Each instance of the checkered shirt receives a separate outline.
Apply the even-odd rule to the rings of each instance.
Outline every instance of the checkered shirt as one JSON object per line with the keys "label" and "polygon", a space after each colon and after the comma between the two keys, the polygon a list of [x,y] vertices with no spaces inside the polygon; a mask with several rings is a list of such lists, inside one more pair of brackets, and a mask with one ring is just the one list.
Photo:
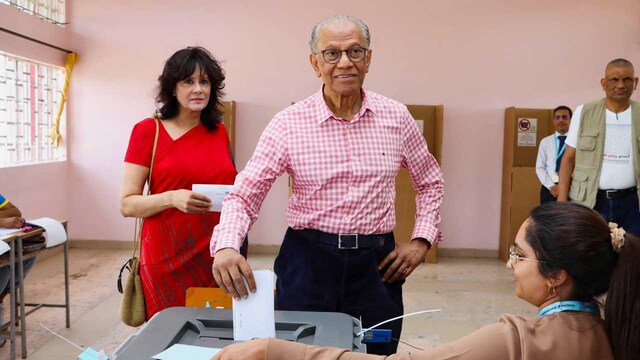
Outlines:
{"label": "checkered shirt", "polygon": [[224,200],[220,223],[214,229],[210,247],[212,255],[222,248],[238,249],[251,226],[256,220],[262,203],[276,178],[286,172],[291,176],[293,193],[288,202],[286,210],[288,225],[294,229],[313,229],[336,234],[379,234],[393,231],[395,224],[395,178],[401,167],[408,168],[417,192],[417,214],[412,238],[423,238],[435,244],[442,236],[437,226],[440,221],[439,210],[443,195],[443,175],[433,156],[429,153],[426,142],[413,118],[403,104],[364,89],[361,109],[351,121],[337,118],[324,101],[322,90],[276,114],[263,133],[252,157],[237,177],[232,191]]}

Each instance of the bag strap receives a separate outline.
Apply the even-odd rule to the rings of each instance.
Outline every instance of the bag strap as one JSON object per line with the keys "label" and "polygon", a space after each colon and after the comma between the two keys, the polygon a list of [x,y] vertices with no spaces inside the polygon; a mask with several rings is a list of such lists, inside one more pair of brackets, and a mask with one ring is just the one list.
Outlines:
{"label": "bag strap", "polygon": [[[153,168],[156,152],[159,134],[159,119],[157,115],[154,115],[155,127],[155,134],[154,143],[153,147],[149,173],[147,180],[147,196],[151,194],[151,180]],[[141,233],[142,227],[144,220],[143,218],[136,218],[134,234],[134,245],[132,258],[136,257],[136,251],[140,255],[141,241]]]}

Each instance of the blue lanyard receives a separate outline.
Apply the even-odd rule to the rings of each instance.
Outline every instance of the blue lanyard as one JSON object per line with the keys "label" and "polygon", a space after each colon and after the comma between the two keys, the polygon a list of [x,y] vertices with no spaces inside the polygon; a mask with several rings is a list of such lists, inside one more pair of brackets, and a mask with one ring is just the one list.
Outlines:
{"label": "blue lanyard", "polygon": [[540,317],[548,315],[559,312],[569,311],[573,311],[590,312],[596,314],[600,313],[598,307],[592,302],[568,301],[560,301],[547,306],[538,312],[538,316]]}
{"label": "blue lanyard", "polygon": [[554,146],[556,154],[556,158],[558,158],[562,156],[565,151],[566,147],[566,140],[561,149],[558,149],[558,142],[559,144],[558,136],[554,136]]}

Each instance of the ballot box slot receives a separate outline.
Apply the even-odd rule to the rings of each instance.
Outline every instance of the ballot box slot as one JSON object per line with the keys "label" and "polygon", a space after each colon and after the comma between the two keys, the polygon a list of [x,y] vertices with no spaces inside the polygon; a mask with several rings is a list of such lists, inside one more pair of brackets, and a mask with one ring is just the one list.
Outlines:
{"label": "ballot box slot", "polygon": [[282,330],[278,329],[276,324],[276,330],[277,338],[297,342],[309,344],[313,344],[313,339],[316,334],[317,328],[315,325],[307,324],[303,324],[295,328],[287,327],[287,330]]}

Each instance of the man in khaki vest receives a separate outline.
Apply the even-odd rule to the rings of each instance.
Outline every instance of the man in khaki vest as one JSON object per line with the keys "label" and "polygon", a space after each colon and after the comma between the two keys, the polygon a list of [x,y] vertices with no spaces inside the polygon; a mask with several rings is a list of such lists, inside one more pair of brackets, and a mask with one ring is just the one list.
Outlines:
{"label": "man in khaki vest", "polygon": [[579,106],[574,113],[566,141],[566,148],[560,170],[558,202],[570,200],[595,209],[608,221],[616,223],[629,232],[640,235],[640,216],[638,194],[638,184],[640,173],[640,103],[629,99],[639,83],[635,76],[633,65],[625,59],[617,59],[610,62],[605,69],[605,76],[601,81],[601,85],[607,97]]}

